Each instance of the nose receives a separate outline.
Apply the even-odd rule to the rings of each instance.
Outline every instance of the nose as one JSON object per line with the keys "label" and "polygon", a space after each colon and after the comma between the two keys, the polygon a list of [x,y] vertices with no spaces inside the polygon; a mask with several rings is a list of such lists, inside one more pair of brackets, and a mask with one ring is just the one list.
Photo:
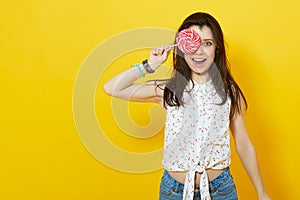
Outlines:
{"label": "nose", "polygon": [[195,53],[195,54],[199,54],[200,55],[204,53],[204,50],[203,45],[200,45],[200,46]]}

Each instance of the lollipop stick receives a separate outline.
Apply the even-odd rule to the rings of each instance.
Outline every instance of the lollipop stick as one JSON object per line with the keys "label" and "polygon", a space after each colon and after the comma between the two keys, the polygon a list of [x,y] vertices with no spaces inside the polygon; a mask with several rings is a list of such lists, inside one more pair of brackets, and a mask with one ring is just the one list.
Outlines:
{"label": "lollipop stick", "polygon": [[171,48],[177,46],[179,44],[174,44],[169,47]]}

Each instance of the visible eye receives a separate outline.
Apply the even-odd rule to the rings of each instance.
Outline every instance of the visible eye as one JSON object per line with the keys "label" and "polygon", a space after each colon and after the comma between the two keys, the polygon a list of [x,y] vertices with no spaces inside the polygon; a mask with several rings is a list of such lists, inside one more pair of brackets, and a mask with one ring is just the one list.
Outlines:
{"label": "visible eye", "polygon": [[204,42],[203,46],[210,46],[214,44],[210,41],[205,41],[207,42]]}

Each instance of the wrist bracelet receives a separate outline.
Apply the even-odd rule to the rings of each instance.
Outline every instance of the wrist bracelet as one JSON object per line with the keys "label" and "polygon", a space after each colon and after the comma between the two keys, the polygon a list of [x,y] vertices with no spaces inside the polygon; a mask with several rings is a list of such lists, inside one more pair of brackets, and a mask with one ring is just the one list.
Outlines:
{"label": "wrist bracelet", "polygon": [[142,77],[146,76],[145,75],[142,70],[140,66],[140,64],[134,64],[134,68],[135,66],[139,71]]}
{"label": "wrist bracelet", "polygon": [[147,59],[143,61],[142,64],[144,68],[146,71],[146,72],[150,73],[154,73],[156,71],[152,69],[149,64],[148,60]]}

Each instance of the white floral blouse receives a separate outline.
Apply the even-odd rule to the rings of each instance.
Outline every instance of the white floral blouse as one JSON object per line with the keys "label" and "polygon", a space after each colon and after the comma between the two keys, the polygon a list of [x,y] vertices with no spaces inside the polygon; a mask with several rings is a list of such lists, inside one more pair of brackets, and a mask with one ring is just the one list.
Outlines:
{"label": "white floral blouse", "polygon": [[[166,170],[173,171],[188,171],[185,181],[183,200],[192,200],[194,193],[194,181],[196,171],[202,173],[200,181],[200,185],[201,199],[210,200],[209,187],[209,183],[206,169],[223,169],[229,166],[231,161],[230,157],[231,153],[230,148],[229,118],[231,101],[229,97],[224,105],[219,105],[222,101],[217,93],[211,80],[202,84],[194,83],[194,88],[192,81],[189,82],[184,93],[184,106],[177,107],[173,106],[167,106],[167,116],[165,130],[164,152],[163,165]],[[192,88],[190,92],[188,92]]]}

